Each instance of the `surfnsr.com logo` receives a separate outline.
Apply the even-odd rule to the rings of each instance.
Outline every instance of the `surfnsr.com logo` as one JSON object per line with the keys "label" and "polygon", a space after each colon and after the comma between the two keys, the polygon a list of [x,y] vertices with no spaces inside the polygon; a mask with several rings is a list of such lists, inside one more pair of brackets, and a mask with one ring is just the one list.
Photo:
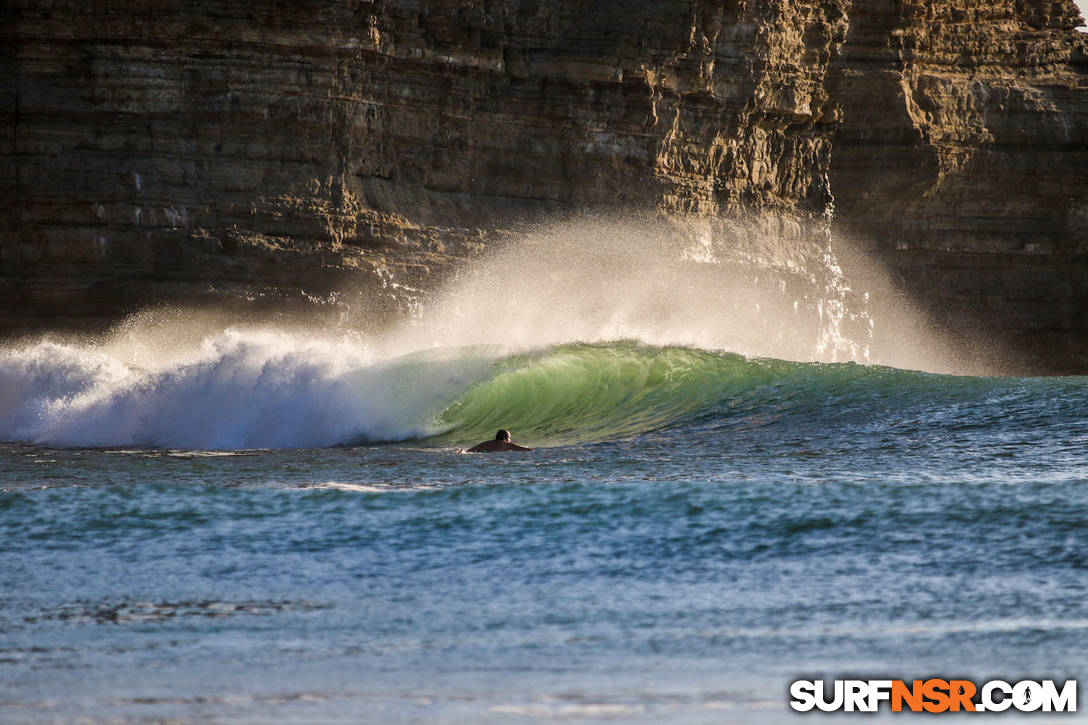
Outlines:
{"label": "surfnsr.com logo", "polygon": [[1052,680],[1008,682],[1001,680],[991,680],[979,686],[968,680],[930,678],[925,680],[835,680],[829,683],[822,680],[797,680],[790,684],[790,705],[793,710],[803,712],[817,710],[825,712],[877,712],[886,702],[892,712],[920,712],[935,713],[958,712],[1002,712],[1011,709],[1023,712],[1077,712],[1077,680],[1067,680],[1060,687]]}

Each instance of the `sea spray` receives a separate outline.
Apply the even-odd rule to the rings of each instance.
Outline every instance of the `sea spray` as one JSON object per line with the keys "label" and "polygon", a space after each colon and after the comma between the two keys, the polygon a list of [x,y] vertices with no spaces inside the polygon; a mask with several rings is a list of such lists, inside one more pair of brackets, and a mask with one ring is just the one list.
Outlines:
{"label": "sea spray", "polygon": [[588,217],[538,227],[519,239],[489,249],[437,292],[416,318],[392,336],[402,350],[489,343],[517,351],[570,342],[599,342],[629,338],[658,346],[685,346],[779,359],[868,362],[870,329],[863,295],[854,293],[845,281],[823,231],[792,220],[773,217],[722,220]]}
{"label": "sea spray", "polygon": [[286,321],[262,325],[231,322],[220,314],[143,314],[128,320],[103,340],[13,342],[0,351],[0,439],[66,446],[139,446],[200,449],[305,447],[424,438],[447,433],[444,442],[493,434],[490,428],[514,426],[550,443],[598,440],[628,436],[670,425],[749,390],[761,368],[743,357],[868,362],[867,325],[859,338],[851,337],[853,322],[867,323],[864,307],[858,309],[829,248],[794,221],[773,219],[664,222],[594,217],[542,226],[515,242],[491,248],[431,297],[411,320],[381,334],[363,334],[341,320],[313,330]]}

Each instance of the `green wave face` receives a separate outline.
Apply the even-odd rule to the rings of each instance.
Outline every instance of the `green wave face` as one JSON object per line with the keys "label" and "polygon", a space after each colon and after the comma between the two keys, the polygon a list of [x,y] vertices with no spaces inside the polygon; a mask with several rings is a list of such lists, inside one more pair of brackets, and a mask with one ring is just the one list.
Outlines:
{"label": "green wave face", "polygon": [[628,342],[604,345],[568,344],[529,354],[512,356],[496,363],[489,378],[473,387],[441,414],[439,422],[449,429],[438,439],[455,443],[491,439],[499,428],[510,428],[516,441],[537,445],[561,445],[618,439],[658,429],[686,418],[732,396],[775,378],[777,363],[761,364],[736,355],[683,348],[655,348]]}

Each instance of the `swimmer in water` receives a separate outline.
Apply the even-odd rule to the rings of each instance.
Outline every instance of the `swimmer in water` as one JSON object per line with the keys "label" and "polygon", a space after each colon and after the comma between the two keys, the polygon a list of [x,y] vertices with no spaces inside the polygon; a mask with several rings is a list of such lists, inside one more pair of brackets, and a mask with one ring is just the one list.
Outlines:
{"label": "swimmer in water", "polygon": [[483,442],[467,450],[467,452],[472,453],[510,451],[532,451],[533,449],[512,443],[509,431],[504,429],[500,429],[493,440]]}

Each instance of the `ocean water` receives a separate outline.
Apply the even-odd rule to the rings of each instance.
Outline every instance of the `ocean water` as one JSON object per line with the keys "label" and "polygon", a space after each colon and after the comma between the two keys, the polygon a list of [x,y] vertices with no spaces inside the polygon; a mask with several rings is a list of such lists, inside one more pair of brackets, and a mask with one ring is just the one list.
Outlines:
{"label": "ocean water", "polygon": [[[47,341],[10,344],[0,355],[0,525],[0,722],[745,722],[792,721],[787,684],[800,677],[1068,679],[1088,674],[1088,378],[1017,379],[941,375],[850,363],[789,362],[702,348],[623,340],[525,346],[447,346],[379,356],[352,342],[227,329],[175,347]],[[459,449],[491,437],[500,426],[537,450],[526,454],[469,455]]]}

